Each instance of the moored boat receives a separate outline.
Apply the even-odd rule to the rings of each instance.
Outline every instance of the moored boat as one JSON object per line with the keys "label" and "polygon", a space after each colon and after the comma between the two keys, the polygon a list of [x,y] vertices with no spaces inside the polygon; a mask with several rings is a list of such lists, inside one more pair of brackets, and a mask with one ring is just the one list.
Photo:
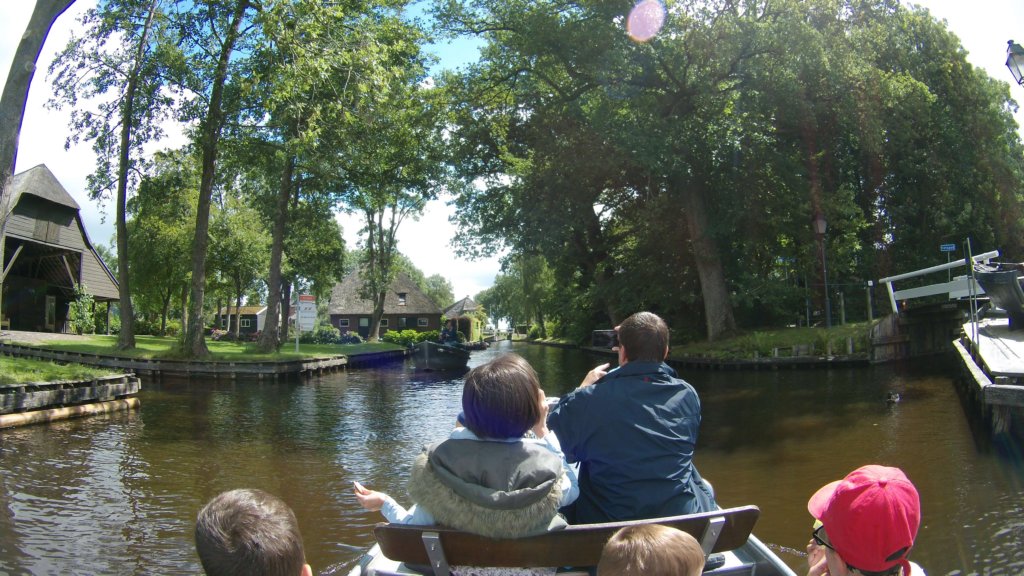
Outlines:
{"label": "moored boat", "polygon": [[454,370],[466,368],[470,356],[469,351],[462,348],[446,345],[430,341],[423,341],[415,345],[412,354],[416,370]]}

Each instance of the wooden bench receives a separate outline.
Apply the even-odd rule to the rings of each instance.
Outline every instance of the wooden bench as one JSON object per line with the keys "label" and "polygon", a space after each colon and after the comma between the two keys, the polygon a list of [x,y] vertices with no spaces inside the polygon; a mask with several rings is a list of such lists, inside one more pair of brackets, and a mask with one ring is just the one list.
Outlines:
{"label": "wooden bench", "polygon": [[[646,520],[569,526],[564,529],[518,539],[494,539],[441,527],[379,523],[373,531],[381,551],[388,559],[413,566],[415,570],[436,576],[449,576],[451,566],[526,567],[588,567],[597,565],[604,544],[618,529],[631,525],[656,523],[674,527],[693,535],[701,544],[706,556],[714,553],[734,550],[746,544],[760,513],[756,506],[746,506],[703,513]],[[735,569],[707,572],[713,574],[754,574],[753,563]],[[407,574],[416,572],[396,571],[376,574]]]}

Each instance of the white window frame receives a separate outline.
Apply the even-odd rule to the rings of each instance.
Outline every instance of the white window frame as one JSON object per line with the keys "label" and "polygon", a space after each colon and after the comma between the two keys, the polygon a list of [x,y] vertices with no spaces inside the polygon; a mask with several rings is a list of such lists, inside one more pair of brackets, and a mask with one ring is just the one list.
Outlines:
{"label": "white window frame", "polygon": [[417,317],[417,327],[428,327],[429,323],[428,318],[423,317],[419,317],[418,319]]}
{"label": "white window frame", "polygon": [[349,318],[341,318],[338,320],[338,324],[339,328],[348,328],[349,326],[349,322],[350,322]]}

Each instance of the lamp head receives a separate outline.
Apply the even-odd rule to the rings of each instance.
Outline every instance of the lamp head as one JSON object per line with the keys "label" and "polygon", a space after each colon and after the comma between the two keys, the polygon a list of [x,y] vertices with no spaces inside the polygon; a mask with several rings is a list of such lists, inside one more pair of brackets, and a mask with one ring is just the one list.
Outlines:
{"label": "lamp head", "polygon": [[1024,85],[1024,47],[1016,43],[1012,40],[1008,40],[1008,44],[1006,65],[1010,71],[1014,79],[1018,85]]}

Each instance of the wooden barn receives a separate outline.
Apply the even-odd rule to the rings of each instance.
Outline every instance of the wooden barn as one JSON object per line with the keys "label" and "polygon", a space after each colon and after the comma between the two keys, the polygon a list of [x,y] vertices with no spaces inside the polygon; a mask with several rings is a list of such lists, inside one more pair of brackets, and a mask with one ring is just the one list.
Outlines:
{"label": "wooden barn", "polygon": [[[440,329],[441,309],[430,297],[423,293],[406,274],[400,272],[391,285],[386,296],[380,330],[380,334],[393,330],[403,330],[412,329],[420,332]],[[359,293],[362,283],[358,272],[352,272],[334,286],[328,308],[331,324],[339,329],[343,335],[348,332],[355,332],[364,338],[368,337],[373,309],[372,301],[360,298]]]}
{"label": "wooden barn", "polygon": [[[68,332],[68,304],[74,300],[75,286],[81,284],[86,292],[92,295],[97,304],[105,303],[109,327],[110,302],[117,301],[119,297],[116,279],[99,256],[88,237],[79,213],[80,207],[44,164],[13,176],[10,201],[12,208],[6,224],[6,244],[3,256],[4,277],[2,307],[2,326],[12,330]],[[96,330],[105,331],[106,327],[99,325]]]}

